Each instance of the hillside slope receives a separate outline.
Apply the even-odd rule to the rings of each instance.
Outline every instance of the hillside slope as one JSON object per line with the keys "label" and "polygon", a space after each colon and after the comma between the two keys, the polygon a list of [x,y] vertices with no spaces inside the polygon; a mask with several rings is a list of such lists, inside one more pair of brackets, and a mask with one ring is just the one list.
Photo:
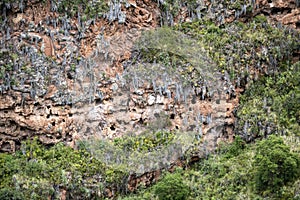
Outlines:
{"label": "hillside slope", "polygon": [[[225,144],[233,142],[238,136],[248,143],[275,135],[283,137],[285,154],[291,150],[291,163],[298,167],[297,160],[300,122],[299,103],[300,98],[299,79],[300,39],[299,31],[300,11],[298,1],[269,1],[261,0],[245,2],[236,0],[226,1],[189,0],[163,1],[140,0],[86,1],[15,1],[4,0],[0,4],[1,15],[0,48],[0,119],[1,183],[1,197],[24,199],[32,198],[93,199],[123,195],[136,190],[141,186],[149,186],[156,182],[164,170],[172,171],[178,166],[182,167],[206,184],[207,177],[200,176],[202,159],[207,158]],[[221,168],[236,159],[242,159],[256,153],[256,144],[250,144],[242,154],[235,154],[231,161],[224,152],[215,160],[209,159],[208,170],[212,170],[214,162]],[[298,198],[297,177],[279,183],[280,188],[288,187],[287,198]],[[191,193],[190,198],[233,198],[237,193],[227,196],[219,196],[215,191],[209,194],[197,193]],[[250,199],[245,188],[251,185],[257,169],[245,166],[252,174],[242,185],[241,191]],[[253,188],[254,193],[259,198],[286,198],[282,196],[272,196],[268,187],[265,191]],[[200,168],[189,170],[190,166],[200,161]],[[151,199],[159,195],[150,189]],[[195,186],[187,179],[189,189]],[[149,194],[143,190],[141,197]],[[237,166],[237,175],[241,166]],[[8,188],[14,188],[10,194]],[[216,174],[211,174],[213,180]],[[222,176],[218,181],[224,181]]]}

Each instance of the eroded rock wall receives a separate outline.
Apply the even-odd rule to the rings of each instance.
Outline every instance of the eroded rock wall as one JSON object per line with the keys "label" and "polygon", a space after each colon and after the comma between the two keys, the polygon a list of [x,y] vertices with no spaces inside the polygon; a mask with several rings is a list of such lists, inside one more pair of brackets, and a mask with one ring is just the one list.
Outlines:
{"label": "eroded rock wall", "polygon": [[11,9],[7,11],[7,18],[0,36],[2,46],[1,53],[1,77],[0,116],[1,151],[14,151],[22,140],[36,136],[45,144],[52,144],[62,141],[73,144],[75,139],[79,137],[77,133],[87,132],[85,123],[91,118],[98,121],[97,126],[104,120],[94,116],[89,109],[94,106],[94,102],[111,98],[111,78],[122,71],[122,67],[119,63],[130,55],[130,48],[142,29],[155,28],[158,8],[152,3],[140,1],[120,5],[127,14],[126,22],[120,24],[117,19],[110,20],[101,18],[80,23],[78,19],[69,18],[57,12],[51,12],[50,3],[36,2],[27,3],[22,13],[13,3]]}
{"label": "eroded rock wall", "polygon": [[[218,141],[227,137],[233,139],[234,118],[232,112],[238,103],[239,89],[235,91],[234,97],[226,96],[224,93],[217,104],[215,98],[203,98],[192,91],[184,103],[175,100],[175,85],[169,85],[174,90],[169,94],[162,94],[154,90],[153,86],[147,84],[135,91],[131,86],[123,85],[122,77],[125,67],[124,62],[132,57],[131,53],[134,42],[140,37],[142,31],[155,28],[163,23],[160,17],[164,16],[156,1],[142,0],[137,0],[119,4],[117,0],[110,4],[110,7],[118,5],[122,12],[126,14],[126,20],[108,15],[104,18],[98,18],[83,22],[77,17],[70,18],[51,10],[50,2],[42,3],[38,1],[29,1],[22,11],[15,5],[4,14],[8,16],[0,34],[1,48],[1,58],[0,62],[2,75],[0,79],[0,151],[14,151],[24,139],[37,136],[43,144],[52,144],[62,141],[72,145],[80,138],[96,137],[101,138],[111,138],[118,137],[129,132],[141,132],[152,126],[167,126],[171,130],[198,131],[203,129],[203,134],[205,139],[211,142],[212,149]],[[254,7],[253,11],[245,13],[238,9],[234,10],[226,10],[222,4],[215,6],[210,1],[200,1],[198,7],[202,14],[190,16],[187,8],[183,7],[178,14],[170,24],[192,20],[192,17],[200,17],[206,13],[212,18],[218,18],[221,23],[230,22],[234,20],[244,20],[259,14],[269,15],[269,19],[283,24],[298,28],[299,24],[299,8],[294,1],[264,1],[255,1],[248,5]],[[220,127],[216,133],[212,127]],[[224,91],[229,89],[227,88],[220,88]],[[201,124],[197,123],[201,119]]]}

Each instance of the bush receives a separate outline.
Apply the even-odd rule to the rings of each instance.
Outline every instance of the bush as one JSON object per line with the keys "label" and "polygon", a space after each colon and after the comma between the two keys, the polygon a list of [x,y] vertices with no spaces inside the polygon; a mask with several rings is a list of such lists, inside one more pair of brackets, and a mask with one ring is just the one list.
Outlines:
{"label": "bush", "polygon": [[182,200],[187,199],[187,198],[189,194],[189,188],[187,185],[183,183],[183,179],[180,173],[178,172],[177,172],[173,174],[169,173],[158,183],[155,185],[154,190],[155,195],[161,200]]}
{"label": "bush", "polygon": [[290,147],[285,144],[282,138],[274,136],[270,136],[267,140],[264,140],[259,143],[256,150],[256,155],[254,159],[255,169],[256,167],[254,178],[255,178],[256,190],[259,193],[264,196],[267,195],[274,194],[278,196],[282,196],[280,189],[287,184],[292,183],[299,178],[300,174],[300,159],[298,155],[290,151]]}
{"label": "bush", "polygon": [[228,144],[224,146],[221,146],[220,153],[223,153],[225,158],[227,159],[238,156],[245,148],[246,142],[239,136],[237,136],[232,144],[228,145]]}
{"label": "bush", "polygon": [[24,199],[24,195],[19,191],[9,188],[2,188],[4,189],[0,189],[0,199],[3,200],[22,200]]}

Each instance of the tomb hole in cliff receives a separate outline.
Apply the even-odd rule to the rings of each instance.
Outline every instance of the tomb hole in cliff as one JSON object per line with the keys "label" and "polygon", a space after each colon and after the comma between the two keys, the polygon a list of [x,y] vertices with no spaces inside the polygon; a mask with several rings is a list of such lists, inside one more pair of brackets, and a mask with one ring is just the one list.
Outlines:
{"label": "tomb hole in cliff", "polygon": [[170,119],[173,119],[171,120],[175,119],[175,114],[173,112],[170,116]]}
{"label": "tomb hole in cliff", "polygon": [[299,21],[297,22],[296,23],[296,29],[300,29],[300,21]]}
{"label": "tomb hole in cliff", "polygon": [[116,130],[115,125],[111,125],[110,128],[110,130],[115,131]]}
{"label": "tomb hole in cliff", "polygon": [[287,8],[273,7],[271,10],[271,15],[279,14],[283,14],[286,13],[284,14],[291,13],[292,8]]}

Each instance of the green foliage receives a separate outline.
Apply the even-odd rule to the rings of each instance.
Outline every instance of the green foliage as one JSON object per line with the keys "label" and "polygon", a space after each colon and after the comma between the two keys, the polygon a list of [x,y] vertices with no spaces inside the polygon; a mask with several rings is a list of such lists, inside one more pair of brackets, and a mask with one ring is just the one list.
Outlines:
{"label": "green foliage", "polygon": [[[207,89],[207,96],[218,90],[216,87],[219,81],[215,65],[211,60],[207,52],[204,48],[202,42],[190,37],[184,33],[167,27],[163,27],[158,29],[144,32],[135,47],[136,53],[134,58],[132,58],[135,65],[130,71],[129,69],[127,75],[129,78],[136,77],[144,81],[148,81],[155,88],[164,87],[168,86],[168,82],[172,81],[182,88],[185,91],[190,91],[187,89],[193,87],[194,89],[204,87],[204,82],[208,83],[205,86],[210,85]],[[177,100],[183,100],[187,94],[183,94],[184,92],[175,91]]]}
{"label": "green foliage", "polygon": [[262,15],[257,15],[253,20],[254,22],[259,24],[266,23],[267,23],[267,19],[266,16]]}
{"label": "green foliage", "polygon": [[21,191],[15,190],[16,189],[7,188],[4,188],[0,189],[0,199],[3,200],[24,200],[25,198]]}
{"label": "green foliage", "polygon": [[77,0],[73,1],[63,0],[64,1],[56,2],[57,4],[58,2],[58,11],[62,13],[66,13],[70,15],[71,16],[77,16],[78,12],[82,15],[82,20],[85,21],[87,17],[89,18],[93,18],[97,16],[101,16],[108,11],[108,7],[107,2],[103,0],[95,1]]}
{"label": "green foliage", "polygon": [[258,193],[262,194],[264,196],[283,196],[281,188],[285,185],[292,183],[300,177],[300,159],[299,155],[291,152],[290,147],[285,144],[282,138],[274,136],[270,136],[269,138],[258,143],[256,150],[256,154],[254,158],[255,170],[254,178],[255,182],[255,187]]}
{"label": "green foliage", "polygon": [[161,180],[154,186],[154,194],[161,200],[184,200],[188,198],[189,192],[189,186],[184,183],[182,175],[180,172],[179,172],[172,173],[174,174],[169,173]]}
{"label": "green foliage", "polygon": [[197,1],[195,0],[166,0],[165,2],[164,0],[161,6],[162,10],[166,12],[167,11],[174,16],[176,16],[178,15],[180,10],[182,7],[182,6],[186,5],[190,8],[192,9],[196,7],[197,3]]}
{"label": "green foliage", "polygon": [[300,62],[287,66],[285,71],[277,75],[263,78],[251,85],[241,97],[241,101],[239,109],[237,113],[238,119],[237,129],[243,137],[247,138],[250,140],[257,137],[261,137],[270,134],[291,134],[299,136],[300,122],[300,109],[299,105],[300,97]]}
{"label": "green foliage", "polygon": [[[184,197],[188,199],[235,199],[239,200],[246,199],[295,199],[299,198],[299,155],[294,153],[290,152],[290,147],[284,143],[282,138],[273,136],[268,139],[254,144],[247,144],[240,138],[237,137],[233,143],[229,145],[224,145],[217,154],[211,154],[208,159],[205,159],[185,170],[172,174],[168,174],[159,182],[150,188],[140,190],[138,195],[130,195],[127,199],[157,199],[154,197],[161,193],[160,199],[167,199],[169,194],[173,196],[169,199],[175,198],[178,185],[173,183],[177,178],[182,188],[188,186],[188,188],[181,190],[188,193]],[[278,181],[271,182],[276,176]]]}
{"label": "green foliage", "polygon": [[228,146],[229,151],[225,151],[218,155],[211,155],[208,160],[204,160],[197,165],[192,170],[187,172],[186,180],[191,189],[191,193],[192,199],[242,199],[247,198],[252,200],[255,195],[249,193],[248,189],[250,185],[249,179],[250,181],[252,177],[252,169],[251,165],[253,161],[253,156],[252,151],[245,147],[242,147],[245,149],[236,149],[241,144],[238,138],[234,144]]}
{"label": "green foliage", "polygon": [[225,144],[222,148],[221,146],[220,152],[224,153],[224,156],[228,158],[234,157],[238,156],[241,152],[243,152],[244,147],[245,149],[246,144],[245,142],[241,137],[237,136],[232,144],[228,145],[229,144]]}
{"label": "green foliage", "polygon": [[89,152],[84,149],[75,150],[60,143],[48,149],[40,145],[38,141],[35,139],[30,141],[25,141],[22,145],[22,149],[14,155],[0,153],[0,195],[1,199],[5,199],[4,196],[9,199],[46,199],[50,196],[54,197],[59,192],[58,189],[63,189],[67,190],[67,196],[71,199],[78,198],[83,199],[100,198],[104,193],[105,186],[119,187],[126,173],[118,169],[114,169],[106,165],[101,161],[94,158]]}
{"label": "green foliage", "polygon": [[141,136],[133,137],[127,136],[120,138],[118,138],[114,139],[114,145],[115,145],[124,150],[139,151],[144,152],[148,152],[152,151],[157,150],[162,147],[168,145],[173,140],[175,136],[175,132],[157,131],[159,132],[142,134]]}
{"label": "green foliage", "polygon": [[[261,199],[265,198],[280,199],[296,199],[299,186],[300,168],[300,160],[299,155],[290,151],[290,147],[284,143],[282,138],[272,136],[255,144],[246,145],[238,136],[231,145],[224,146],[218,154],[210,155],[208,159],[202,161],[189,169],[178,170],[173,173],[168,173],[156,184],[150,188],[140,190],[138,195],[131,195],[123,198],[127,199],[241,199]],[[57,196],[57,188],[66,189],[68,198],[73,199],[79,197],[83,199],[102,198],[106,186],[119,188],[119,192],[125,191],[124,178],[128,176],[127,172],[128,168],[110,167],[105,165],[91,154],[88,146],[81,144],[79,150],[74,150],[60,143],[48,149],[40,146],[37,140],[23,142],[22,150],[13,155],[2,153],[0,157],[0,199],[44,199]],[[166,138],[158,133],[155,137],[164,144]],[[116,142],[116,146],[122,146],[129,143],[125,140]],[[138,151],[140,147],[136,146],[134,151]],[[136,141],[141,141],[138,137]],[[293,139],[288,144],[292,144]]]}
{"label": "green foliage", "polygon": [[7,50],[2,52],[0,49],[0,56],[1,60],[5,61],[5,64],[1,65],[0,66],[0,79],[4,79],[6,74],[8,73],[12,73],[13,67],[13,61],[15,61],[16,57],[15,59],[16,54],[9,54],[9,51]]}
{"label": "green foliage", "polygon": [[182,156],[185,151],[191,144],[194,140],[194,134],[174,132],[158,131],[154,132],[147,132],[137,135],[127,135],[119,138],[115,138],[113,141],[105,140],[86,141],[79,146],[84,146],[96,158],[103,161],[107,165],[111,167],[111,174],[118,174],[118,171],[123,172],[123,178],[126,174],[130,174],[134,173],[138,175],[142,175],[146,172],[160,169],[170,165],[171,160],[177,159],[177,158]]}
{"label": "green foliage", "polygon": [[236,82],[238,86],[245,85],[244,81],[249,77],[252,79],[257,79],[258,73],[275,74],[280,71],[285,61],[290,59],[293,52],[299,43],[299,33],[294,31],[276,28],[268,24],[263,16],[257,16],[254,20],[244,24],[239,22],[235,22],[220,26],[212,21],[205,19],[189,23],[179,24],[173,28],[189,35],[196,39],[203,44],[205,48],[221,70],[228,71],[230,78]]}

